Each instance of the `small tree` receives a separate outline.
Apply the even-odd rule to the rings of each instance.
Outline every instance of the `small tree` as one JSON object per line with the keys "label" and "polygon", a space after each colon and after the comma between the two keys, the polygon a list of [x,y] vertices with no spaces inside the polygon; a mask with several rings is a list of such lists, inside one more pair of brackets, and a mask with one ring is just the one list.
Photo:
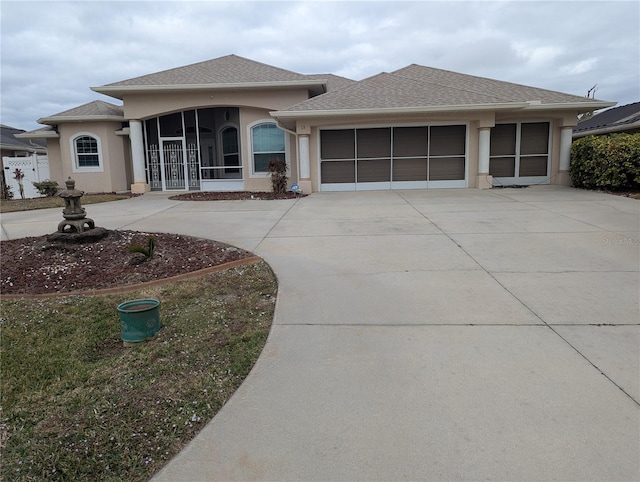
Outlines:
{"label": "small tree", "polygon": [[18,182],[20,197],[21,195],[21,199],[25,199],[24,191],[23,180],[25,176],[24,172],[20,169],[16,168],[14,172],[14,179]]}
{"label": "small tree", "polygon": [[270,160],[268,168],[274,194],[282,194],[286,193],[287,183],[287,168],[286,163],[279,157],[277,157],[271,160]]}

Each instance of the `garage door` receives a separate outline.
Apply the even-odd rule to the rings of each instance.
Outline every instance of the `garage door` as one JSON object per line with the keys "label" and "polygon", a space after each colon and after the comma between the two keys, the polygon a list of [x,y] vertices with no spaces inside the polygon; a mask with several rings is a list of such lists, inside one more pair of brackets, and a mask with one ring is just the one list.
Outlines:
{"label": "garage door", "polygon": [[395,189],[411,189],[443,187],[466,187],[466,125],[446,125],[444,126],[408,126],[371,128],[325,129],[320,131],[321,183],[320,188],[324,191],[370,190]]}
{"label": "garage door", "polygon": [[491,129],[490,152],[490,166],[489,173],[494,177],[494,185],[524,185],[549,183],[550,155],[550,122],[545,122],[516,123],[498,124]]}

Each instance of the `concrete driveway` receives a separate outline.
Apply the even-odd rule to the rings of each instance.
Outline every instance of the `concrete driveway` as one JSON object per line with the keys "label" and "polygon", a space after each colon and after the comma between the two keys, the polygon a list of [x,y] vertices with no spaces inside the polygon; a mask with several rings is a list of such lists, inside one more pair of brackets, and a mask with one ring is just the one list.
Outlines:
{"label": "concrete driveway", "polygon": [[[188,447],[159,473],[155,480],[640,480],[640,201],[556,186],[540,186],[523,189],[403,191],[314,194],[300,200],[181,203],[156,194],[86,208],[99,227],[176,232],[217,239],[254,251],[269,262],[279,278],[280,291],[272,333],[256,367],[230,401]],[[60,209],[2,215],[2,239],[53,232],[61,216]]]}

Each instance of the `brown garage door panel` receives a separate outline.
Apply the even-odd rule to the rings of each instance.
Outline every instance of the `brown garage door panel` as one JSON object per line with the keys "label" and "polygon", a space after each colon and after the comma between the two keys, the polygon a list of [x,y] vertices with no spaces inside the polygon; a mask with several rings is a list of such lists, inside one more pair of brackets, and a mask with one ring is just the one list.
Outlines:
{"label": "brown garage door panel", "polygon": [[429,181],[446,180],[465,180],[465,157],[448,157],[446,158],[429,159]]}
{"label": "brown garage door panel", "polygon": [[355,183],[355,161],[350,160],[348,161],[323,161],[321,164],[321,175],[322,183]]}
{"label": "brown garage door panel", "polygon": [[358,160],[357,182],[390,182],[391,166],[391,159],[376,159],[374,160]]}
{"label": "brown garage door panel", "polygon": [[427,181],[427,158],[414,158],[412,159],[394,159],[393,164],[393,181]]}
{"label": "brown garage door panel", "polygon": [[493,177],[515,177],[515,157],[506,157],[504,158],[494,158],[490,159],[490,163],[489,172]]}
{"label": "brown garage door panel", "polygon": [[519,175],[520,177],[533,176],[547,176],[547,164],[548,160],[547,156],[533,156],[531,157],[520,157]]}

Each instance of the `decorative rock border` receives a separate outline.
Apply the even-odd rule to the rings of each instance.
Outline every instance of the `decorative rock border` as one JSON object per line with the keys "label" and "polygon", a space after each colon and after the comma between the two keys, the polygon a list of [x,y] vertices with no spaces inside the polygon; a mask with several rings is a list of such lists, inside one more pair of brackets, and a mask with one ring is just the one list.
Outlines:
{"label": "decorative rock border", "polygon": [[239,266],[252,264],[256,264],[264,260],[256,255],[226,263],[174,276],[125,286],[101,289],[87,290],[68,292],[45,293],[35,294],[0,294],[0,300],[11,299],[32,298],[37,299],[67,296],[88,296],[114,294],[124,293],[148,287],[160,285],[165,283],[179,281],[212,273],[221,272]]}

